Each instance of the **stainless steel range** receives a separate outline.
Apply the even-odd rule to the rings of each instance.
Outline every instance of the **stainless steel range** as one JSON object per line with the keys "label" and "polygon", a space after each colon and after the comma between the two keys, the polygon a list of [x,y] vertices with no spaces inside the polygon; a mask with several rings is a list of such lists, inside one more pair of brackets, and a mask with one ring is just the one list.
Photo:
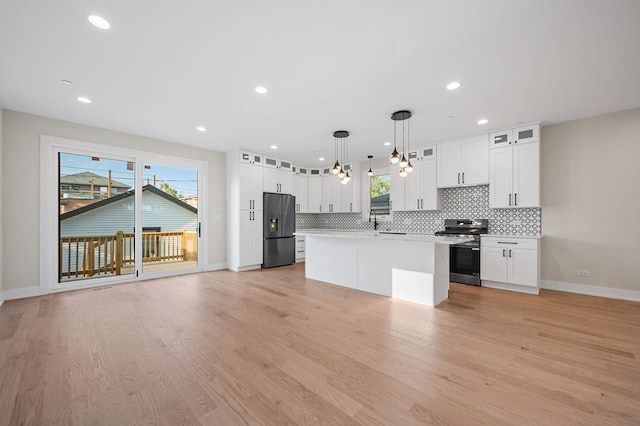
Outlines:
{"label": "stainless steel range", "polygon": [[488,234],[488,219],[445,219],[445,230],[436,232],[435,235],[446,235],[467,236],[475,238],[469,242],[451,245],[450,248],[450,281],[465,284],[480,286],[480,234]]}

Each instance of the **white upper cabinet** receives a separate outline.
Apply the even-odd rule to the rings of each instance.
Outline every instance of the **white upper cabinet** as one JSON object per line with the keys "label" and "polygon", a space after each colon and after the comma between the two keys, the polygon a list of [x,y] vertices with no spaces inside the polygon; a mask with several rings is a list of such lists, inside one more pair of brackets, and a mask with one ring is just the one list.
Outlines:
{"label": "white upper cabinet", "polygon": [[440,144],[437,147],[437,188],[465,186],[480,185],[489,183],[489,158],[488,135],[482,135]]}
{"label": "white upper cabinet", "polygon": [[270,157],[264,157],[264,164],[263,174],[264,182],[264,192],[269,192],[291,194],[293,190],[293,166],[291,162]]}
{"label": "white upper cabinet", "polygon": [[539,123],[527,125],[512,129],[508,129],[492,132],[490,134],[490,149],[499,148],[512,145],[523,144],[533,142],[539,142],[540,138],[540,127]]}
{"label": "white upper cabinet", "polygon": [[[409,154],[414,170],[404,178],[406,187],[405,210],[436,210],[441,209],[441,191],[437,187],[437,170],[435,157],[436,147],[432,147],[420,149],[416,155],[412,152]],[[431,155],[422,155],[427,152]]]}
{"label": "white upper cabinet", "polygon": [[246,151],[239,151],[240,156],[239,161],[240,159],[240,163],[253,164],[257,165],[262,166],[264,161],[264,156]]}
{"label": "white upper cabinet", "polygon": [[309,192],[309,198],[308,213],[321,213],[322,193],[322,184],[321,169],[315,169],[311,168],[313,169],[309,169],[309,178],[308,182]]}
{"label": "white upper cabinet", "polygon": [[[490,156],[490,208],[517,208],[540,207],[540,142],[531,142],[527,140],[527,142],[508,145],[502,148],[491,149]],[[533,132],[534,136],[540,132]]]}
{"label": "white upper cabinet", "polygon": [[322,187],[321,196],[321,213],[328,213],[341,212],[342,210],[341,190],[342,191],[340,180],[338,176],[331,173],[331,168],[322,168],[321,189]]}
{"label": "white upper cabinet", "polygon": [[243,210],[262,210],[263,200],[263,168],[251,163],[244,163],[239,164],[239,173],[240,203],[239,208]]}
{"label": "white upper cabinet", "polygon": [[308,175],[309,169],[305,167],[293,166],[293,194],[296,198],[295,209],[296,212],[305,213],[309,212],[309,180]]}
{"label": "white upper cabinet", "polygon": [[348,171],[351,178],[350,181],[343,185],[341,183],[341,212],[357,212],[361,211],[360,205],[361,203],[361,199],[359,190],[360,184],[359,168],[357,163],[348,163],[344,165],[346,171]]}
{"label": "white upper cabinet", "polygon": [[406,199],[407,183],[406,179],[399,176],[398,170],[399,170],[397,165],[390,165],[390,174],[389,172],[390,180],[390,207],[391,211],[402,211],[406,210]]}

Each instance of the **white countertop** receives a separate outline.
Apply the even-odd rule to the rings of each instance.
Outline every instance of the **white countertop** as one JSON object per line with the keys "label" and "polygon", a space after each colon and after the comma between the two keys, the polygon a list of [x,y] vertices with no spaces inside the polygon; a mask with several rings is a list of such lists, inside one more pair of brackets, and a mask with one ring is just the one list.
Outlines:
{"label": "white countertop", "polygon": [[467,237],[437,236],[431,234],[393,233],[386,233],[386,231],[353,231],[321,230],[303,230],[296,231],[295,235],[308,236],[315,236],[337,238],[373,238],[386,240],[401,241],[431,242],[438,244],[445,244],[450,245],[473,241],[473,238]]}

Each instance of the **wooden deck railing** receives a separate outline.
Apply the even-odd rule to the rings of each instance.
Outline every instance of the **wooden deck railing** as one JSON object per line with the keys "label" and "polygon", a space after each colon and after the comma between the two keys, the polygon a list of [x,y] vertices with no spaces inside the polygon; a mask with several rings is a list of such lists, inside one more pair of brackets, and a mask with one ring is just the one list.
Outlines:
{"label": "wooden deck railing", "polygon": [[[60,237],[59,258],[59,280],[66,279],[86,278],[98,275],[120,275],[123,267],[135,264],[135,234],[118,231],[115,235]],[[142,232],[142,263],[197,260],[197,233],[185,231],[175,232]]]}

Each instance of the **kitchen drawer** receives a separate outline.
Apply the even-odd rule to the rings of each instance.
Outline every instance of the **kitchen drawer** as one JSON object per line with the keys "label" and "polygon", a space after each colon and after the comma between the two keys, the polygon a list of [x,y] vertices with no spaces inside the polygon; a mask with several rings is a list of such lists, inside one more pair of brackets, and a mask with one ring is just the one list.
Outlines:
{"label": "kitchen drawer", "polygon": [[481,237],[481,243],[482,247],[514,248],[525,249],[538,249],[538,239],[529,238],[531,239],[523,238],[514,238],[508,237],[504,238],[494,237]]}

